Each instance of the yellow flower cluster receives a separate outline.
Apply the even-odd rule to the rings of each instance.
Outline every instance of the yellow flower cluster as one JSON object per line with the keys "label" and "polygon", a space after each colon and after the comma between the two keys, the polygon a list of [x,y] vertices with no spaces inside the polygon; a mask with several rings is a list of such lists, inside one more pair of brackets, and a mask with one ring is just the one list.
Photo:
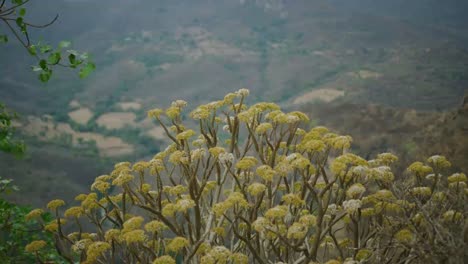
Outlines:
{"label": "yellow flower cluster", "polygon": [[256,170],[256,173],[264,180],[268,182],[272,181],[274,176],[276,173],[276,171],[272,169],[269,165],[261,165],[263,166],[259,166]]}
{"label": "yellow flower cluster", "polygon": [[121,234],[121,238],[126,241],[127,245],[128,244],[143,242],[147,239],[147,237],[144,231],[139,229],[135,230],[134,230],[126,232]]}
{"label": "yellow flower cluster", "polygon": [[176,264],[176,262],[172,257],[168,255],[164,255],[164,256],[159,257],[153,260],[152,264]]}
{"label": "yellow flower cluster", "polygon": [[25,215],[25,220],[28,221],[35,219],[37,219],[41,217],[44,212],[42,209],[34,209],[29,212],[29,213]]}
{"label": "yellow flower cluster", "polygon": [[45,247],[48,244],[43,240],[35,240],[37,241],[33,241],[27,245],[26,244],[25,251],[28,252],[33,253],[38,251]]}
{"label": "yellow flower cluster", "polygon": [[65,205],[65,202],[63,200],[57,199],[55,200],[53,200],[48,203],[47,206],[48,209],[53,210],[57,209],[57,208]]}
{"label": "yellow flower cluster", "polygon": [[211,249],[208,253],[201,258],[201,263],[208,264],[223,263],[227,263],[231,256],[231,252],[226,248],[223,246],[216,246]]}
{"label": "yellow flower cluster", "polygon": [[295,194],[287,194],[282,196],[282,201],[284,201],[286,205],[299,206],[304,205],[305,203],[305,201],[300,198],[299,195]]}
{"label": "yellow flower cluster", "polygon": [[428,163],[433,165],[433,166],[438,168],[440,169],[447,168],[451,166],[451,163],[443,156],[439,155],[436,155],[429,157],[427,160]]}
{"label": "yellow flower cluster", "polygon": [[64,216],[67,217],[75,217],[77,218],[84,214],[84,211],[82,207],[76,206],[75,207],[71,207],[64,212]]}
{"label": "yellow flower cluster", "polygon": [[366,190],[366,188],[360,183],[356,183],[352,185],[347,189],[346,194],[348,198],[353,198],[351,199],[359,198]]}
{"label": "yellow flower cluster", "polygon": [[237,162],[236,167],[236,168],[240,169],[245,170],[249,169],[255,166],[258,162],[256,158],[251,156],[247,156],[241,159],[241,160]]}
{"label": "yellow flower cluster", "polygon": [[94,242],[89,245],[86,252],[87,258],[87,260],[85,261],[92,263],[97,260],[100,256],[111,248],[111,246],[109,243],[105,242],[97,241],[98,242]]}
{"label": "yellow flower cluster", "polygon": [[250,185],[249,185],[247,189],[248,193],[252,195],[252,196],[256,196],[262,193],[266,190],[266,186],[264,184],[258,183],[254,183]]}
{"label": "yellow flower cluster", "polygon": [[189,241],[186,238],[182,237],[176,237],[170,241],[166,247],[166,249],[170,252],[180,252],[183,248],[188,246],[189,245]]}
{"label": "yellow flower cluster", "polygon": [[412,232],[408,229],[402,229],[395,234],[395,238],[398,242],[408,244],[412,242],[414,238],[414,236]]}
{"label": "yellow flower cluster", "polygon": [[287,215],[288,211],[288,207],[287,206],[283,206],[280,205],[276,206],[267,210],[265,214],[265,217],[269,219],[282,219]]}

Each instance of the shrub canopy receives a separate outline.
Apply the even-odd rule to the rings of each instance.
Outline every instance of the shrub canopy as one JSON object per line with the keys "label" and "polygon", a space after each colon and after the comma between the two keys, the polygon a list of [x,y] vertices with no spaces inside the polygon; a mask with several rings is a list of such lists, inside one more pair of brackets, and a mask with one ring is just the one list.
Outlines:
{"label": "shrub canopy", "polygon": [[[39,221],[43,229],[54,234],[60,254],[69,262],[100,263],[115,263],[122,259],[129,263],[267,263],[390,263],[463,262],[465,245],[463,235],[467,214],[466,205],[468,190],[466,186],[467,178],[463,173],[447,174],[451,163],[441,156],[432,156],[425,162],[414,162],[402,175],[395,175],[391,167],[399,159],[391,153],[383,153],[369,161],[348,151],[352,141],[351,137],[336,134],[323,127],[308,128],[309,119],[306,114],[297,111],[285,113],[274,103],[258,103],[251,106],[246,106],[247,88],[227,95],[221,100],[198,106],[187,116],[184,111],[187,103],[181,100],[175,101],[166,109],[153,109],[147,114],[158,121],[172,144],[148,161],[118,163],[110,173],[96,178],[90,193],[77,195],[78,206],[66,206],[63,200],[52,200],[47,206],[57,218],[48,224]],[[42,259],[40,241],[26,247]]]}

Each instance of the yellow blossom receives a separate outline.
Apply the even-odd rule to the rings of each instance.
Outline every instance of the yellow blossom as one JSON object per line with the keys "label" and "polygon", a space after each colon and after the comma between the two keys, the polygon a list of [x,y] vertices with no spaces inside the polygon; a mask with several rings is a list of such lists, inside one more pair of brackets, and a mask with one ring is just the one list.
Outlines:
{"label": "yellow blossom", "polygon": [[258,183],[254,183],[250,185],[249,185],[247,189],[248,193],[254,196],[256,196],[262,193],[266,190],[266,186],[264,184]]}
{"label": "yellow blossom", "polygon": [[109,229],[105,234],[105,239],[107,242],[111,242],[112,240],[119,241],[120,241],[120,239],[121,231],[118,229]]}
{"label": "yellow blossom", "polygon": [[40,218],[44,212],[42,209],[33,209],[35,210],[31,210],[26,216],[25,214],[25,220],[27,221],[31,221],[29,220]]}
{"label": "yellow blossom", "polygon": [[58,199],[50,201],[47,205],[47,209],[48,208],[51,210],[55,210],[55,209],[64,205],[65,205],[65,202],[62,200]]}
{"label": "yellow blossom", "polygon": [[268,182],[273,180],[273,178],[276,173],[276,171],[271,168],[271,167],[267,165],[263,165],[261,166],[260,166],[256,169],[256,173],[263,179]]}
{"label": "yellow blossom", "polygon": [[110,187],[110,183],[103,181],[96,181],[91,185],[91,189],[92,191],[97,190],[102,193],[106,193],[107,191]]}
{"label": "yellow blossom", "polygon": [[412,232],[408,229],[403,229],[399,231],[398,231],[395,236],[395,239],[401,243],[411,243],[413,240],[414,236]]}
{"label": "yellow blossom", "polygon": [[451,183],[466,182],[467,180],[467,176],[463,173],[455,173],[448,177],[448,179],[447,179],[449,183]]}
{"label": "yellow blossom", "polygon": [[220,147],[214,147],[209,149],[209,152],[212,156],[217,157],[222,153],[225,153],[226,152],[224,148]]}
{"label": "yellow blossom", "polygon": [[169,203],[165,205],[162,210],[162,215],[166,217],[173,217],[175,214],[178,208],[176,204],[170,203]]}
{"label": "yellow blossom", "polygon": [[83,208],[82,208],[78,206],[74,206],[76,207],[71,207],[64,212],[64,216],[67,217],[77,217],[77,218],[81,216],[84,212]]}
{"label": "yellow blossom", "polygon": [[173,119],[177,118],[180,114],[180,108],[175,106],[170,106],[172,107],[167,108],[165,112],[167,116],[171,119]]}
{"label": "yellow blossom", "polygon": [[121,172],[117,178],[112,181],[112,184],[117,186],[121,186],[132,181],[134,178],[134,176],[132,174],[124,172]]}
{"label": "yellow blossom", "polygon": [[245,157],[241,159],[241,160],[237,162],[236,167],[236,168],[240,169],[245,170],[249,169],[256,165],[258,161],[257,160],[255,157],[249,156],[245,156]]}
{"label": "yellow blossom", "polygon": [[147,114],[149,118],[156,118],[156,119],[160,117],[160,116],[164,111],[162,109],[156,108],[151,110],[150,109]]}
{"label": "yellow blossom", "polygon": [[282,196],[282,201],[284,201],[286,205],[300,206],[301,205],[305,204],[305,201],[300,198],[299,195],[295,194],[287,194]]}
{"label": "yellow blossom", "polygon": [[127,232],[126,232],[121,235],[122,239],[126,241],[127,244],[142,242],[146,240],[146,236],[143,230],[137,229],[138,230],[134,230]]}
{"label": "yellow blossom", "polygon": [[256,127],[255,132],[257,134],[263,134],[272,129],[272,125],[269,123],[262,123]]}
{"label": "yellow blossom", "polygon": [[176,135],[176,139],[180,141],[181,140],[188,140],[188,139],[196,134],[194,130],[189,129],[189,130],[184,131]]}
{"label": "yellow blossom", "polygon": [[46,246],[48,244],[43,240],[35,240],[37,241],[33,241],[27,245],[26,244],[25,251],[30,253],[34,253],[40,250]]}
{"label": "yellow blossom", "polygon": [[146,224],[145,225],[145,230],[149,232],[160,232],[166,229],[167,227],[163,222],[156,220],[152,220],[154,221],[151,221]]}
{"label": "yellow blossom", "polygon": [[135,216],[137,217],[133,217],[125,221],[123,225],[123,231],[125,232],[133,230],[138,229],[140,228],[144,220],[143,217],[139,216]]}
{"label": "yellow blossom", "polygon": [[176,264],[176,262],[172,257],[168,255],[164,255],[164,256],[159,257],[155,259],[152,263],[153,264]]}
{"label": "yellow blossom", "polygon": [[233,264],[248,264],[249,262],[249,257],[244,254],[237,252],[239,253],[233,253],[230,257],[231,260]]}
{"label": "yellow blossom", "polygon": [[111,246],[109,243],[105,242],[97,241],[99,242],[94,242],[88,246],[86,253],[87,257],[87,259],[85,260],[93,262],[97,260],[101,255],[111,248]]}
{"label": "yellow blossom", "polygon": [[433,165],[434,166],[438,168],[446,168],[451,166],[451,163],[443,156],[439,155],[436,155],[429,157],[427,160],[428,163]]}
{"label": "yellow blossom", "polygon": [[366,190],[366,189],[363,185],[359,183],[354,183],[356,184],[351,185],[346,192],[347,197],[350,198],[359,198]]}
{"label": "yellow blossom", "polygon": [[296,222],[297,223],[293,223],[288,229],[287,236],[288,239],[302,239],[306,236],[308,229],[307,231],[307,226],[304,225]]}
{"label": "yellow blossom", "polygon": [[166,247],[167,250],[171,252],[180,252],[180,250],[189,245],[189,241],[186,238],[182,237],[175,237],[175,238],[170,241],[170,242]]}
{"label": "yellow blossom", "polygon": [[288,210],[286,206],[282,206],[278,205],[266,211],[265,216],[266,218],[271,219],[281,219],[285,217],[288,212]]}
{"label": "yellow blossom", "polygon": [[377,159],[383,164],[387,166],[388,166],[397,161],[398,161],[398,157],[391,153],[382,153],[377,155]]}

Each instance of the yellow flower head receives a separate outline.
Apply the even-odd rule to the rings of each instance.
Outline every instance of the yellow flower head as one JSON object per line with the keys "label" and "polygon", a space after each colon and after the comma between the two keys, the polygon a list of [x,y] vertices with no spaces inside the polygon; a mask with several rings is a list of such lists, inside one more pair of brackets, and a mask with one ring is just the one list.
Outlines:
{"label": "yellow flower head", "polygon": [[260,166],[256,169],[256,173],[263,179],[268,182],[272,181],[274,176],[276,173],[276,171],[271,168],[271,167],[267,165],[263,165],[261,166]]}
{"label": "yellow flower head", "polygon": [[413,233],[408,229],[402,229],[396,233],[395,238],[398,242],[403,243],[409,244],[410,243],[413,241],[414,237]]}
{"label": "yellow flower head", "polygon": [[254,183],[250,185],[249,185],[247,189],[248,193],[252,195],[252,196],[256,196],[262,193],[266,190],[266,186],[264,184],[258,183]]}
{"label": "yellow flower head", "polygon": [[25,220],[27,221],[31,221],[29,220],[40,218],[44,212],[42,209],[33,209],[35,210],[31,210],[25,217]]}
{"label": "yellow flower head", "polygon": [[152,220],[154,221],[149,222],[146,224],[145,225],[145,230],[149,232],[160,232],[166,229],[167,227],[164,223],[156,220]]}
{"label": "yellow flower head", "polygon": [[241,159],[241,160],[237,162],[236,167],[236,168],[240,169],[245,170],[249,169],[255,166],[258,162],[256,158],[251,156],[245,156],[245,157]]}
{"label": "yellow flower head", "polygon": [[347,197],[350,198],[359,198],[366,190],[366,189],[363,185],[359,183],[354,183],[356,184],[351,185],[346,192]]}
{"label": "yellow flower head", "polygon": [[295,194],[287,194],[282,197],[282,201],[284,201],[286,205],[300,206],[301,205],[305,204],[305,201],[300,198],[299,195]]}
{"label": "yellow flower head", "polygon": [[111,186],[109,182],[103,181],[95,181],[91,186],[91,190],[94,191],[96,190],[102,193],[106,193],[110,187]]}
{"label": "yellow flower head", "polygon": [[176,264],[176,262],[172,257],[168,255],[164,255],[164,256],[159,257],[155,259],[152,263],[153,264]]}
{"label": "yellow flower head", "polygon": [[436,155],[429,157],[427,160],[428,163],[433,165],[434,167],[439,168],[441,169],[450,167],[451,165],[451,163],[443,156],[439,155]]}
{"label": "yellow flower head", "polygon": [[112,240],[119,241],[120,241],[120,239],[121,231],[118,229],[109,229],[105,234],[105,239],[107,242],[111,242]]}
{"label": "yellow flower head", "polygon": [[143,217],[139,216],[135,216],[137,217],[133,217],[124,222],[123,227],[123,231],[125,232],[133,230],[138,229],[140,228],[144,220]]}
{"label": "yellow flower head", "polygon": [[47,205],[47,209],[48,208],[51,210],[55,210],[55,209],[64,205],[65,205],[65,202],[62,200],[58,199],[50,201]]}
{"label": "yellow flower head", "polygon": [[280,219],[284,218],[287,214],[288,213],[288,209],[287,206],[282,206],[278,205],[278,206],[271,208],[270,209],[266,211],[265,216],[266,218],[271,219]]}
{"label": "yellow flower head", "polygon": [[189,130],[184,131],[180,133],[176,136],[176,139],[180,141],[181,140],[186,140],[195,135],[197,133],[193,130],[189,129]]}
{"label": "yellow flower head", "polygon": [[26,252],[33,253],[38,251],[45,247],[48,244],[43,240],[35,240],[37,241],[33,241],[27,245],[26,244],[25,250]]}
{"label": "yellow flower head", "polygon": [[81,216],[84,212],[84,211],[82,207],[74,206],[76,207],[71,207],[64,212],[64,216],[67,217],[77,217],[77,218]]}
{"label": "yellow flower head", "polygon": [[171,240],[169,244],[167,245],[166,249],[171,252],[180,252],[180,250],[189,245],[189,241],[186,238],[182,237],[175,237],[175,238]]}
{"label": "yellow flower head", "polygon": [[144,231],[139,229],[135,230],[134,230],[127,232],[126,232],[121,235],[122,239],[126,241],[127,244],[137,243],[139,242],[143,242],[146,240],[146,236]]}
{"label": "yellow flower head", "polygon": [[269,123],[261,123],[261,124],[257,126],[255,130],[256,134],[263,134],[272,129],[272,125]]}
{"label": "yellow flower head", "polygon": [[147,112],[147,114],[149,118],[154,118],[156,119],[160,117],[160,116],[164,111],[162,109],[156,108],[151,110]]}
{"label": "yellow flower head", "polygon": [[172,106],[167,109],[166,110],[165,112],[167,116],[171,119],[174,119],[180,115],[180,108],[175,106]]}
{"label": "yellow flower head", "polygon": [[93,243],[89,245],[86,252],[87,258],[86,260],[92,262],[96,261],[100,256],[111,248],[111,246],[109,243],[105,242],[97,241],[98,242],[93,242]]}

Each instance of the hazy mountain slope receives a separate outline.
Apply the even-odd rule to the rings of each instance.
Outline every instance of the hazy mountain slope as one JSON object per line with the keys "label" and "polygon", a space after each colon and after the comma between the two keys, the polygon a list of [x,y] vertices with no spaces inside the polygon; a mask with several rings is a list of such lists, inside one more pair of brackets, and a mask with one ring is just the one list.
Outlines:
{"label": "hazy mountain slope", "polygon": [[339,132],[351,135],[354,139],[353,148],[362,156],[371,157],[383,152],[395,152],[403,161],[402,165],[407,165],[416,160],[421,160],[436,154],[445,155],[453,164],[453,170],[468,171],[468,160],[468,96],[465,96],[465,101],[457,106],[457,110],[439,113],[418,111],[410,109],[401,109],[384,107],[376,105],[368,105],[344,103],[318,104],[304,108],[317,124],[326,126]]}
{"label": "hazy mountain slope", "polygon": [[[168,106],[172,99],[186,99],[192,108],[200,103],[219,98],[228,92],[244,87],[251,88],[251,101],[273,101],[294,109],[305,107],[321,122],[343,132],[351,134],[365,154],[387,149],[395,149],[413,155],[424,155],[440,149],[457,159],[465,158],[464,150],[454,144],[466,130],[454,128],[445,133],[442,129],[426,130],[425,126],[447,114],[421,111],[451,111],[456,108],[468,86],[468,37],[465,14],[467,4],[457,0],[374,1],[340,0],[162,0],[154,1],[132,0],[72,1],[43,0],[31,2],[31,19],[43,23],[59,12],[60,19],[53,27],[35,32],[33,37],[42,36],[53,43],[63,39],[72,40],[76,49],[90,52],[99,68],[86,80],[78,80],[75,73],[60,68],[51,83],[42,86],[29,68],[34,62],[15,42],[3,46],[0,55],[0,99],[23,116],[21,131],[28,127],[26,120],[43,118],[43,114],[52,115],[50,127],[67,127],[63,137],[68,140],[65,146],[61,140],[47,138],[24,132],[27,141],[31,146],[31,159],[15,162],[1,158],[0,175],[11,175],[27,188],[37,185],[33,199],[50,187],[36,183],[49,181],[46,175],[58,175],[64,186],[71,186],[70,195],[83,187],[74,180],[78,174],[87,182],[102,171],[112,169],[109,162],[89,170],[81,168],[88,162],[96,162],[103,158],[97,145],[102,142],[77,143],[74,136],[81,135],[93,139],[114,138],[118,142],[131,146],[135,151],[130,154],[112,158],[112,161],[135,160],[157,151],[162,143],[160,128],[145,118],[145,111],[156,106]],[[58,159],[56,168],[41,167],[34,161],[42,157],[42,151],[48,152],[45,163]],[[447,137],[447,142],[433,149],[424,149],[425,142],[446,142],[438,140],[439,133]],[[72,118],[75,111],[91,114],[83,123]],[[122,110],[122,103],[139,104],[138,109]],[[76,162],[73,155],[63,153],[70,148],[84,159]],[[447,116],[439,126],[453,126]],[[452,153],[445,145],[454,146],[457,150]],[[330,101],[326,104],[314,104],[321,101]]]}

